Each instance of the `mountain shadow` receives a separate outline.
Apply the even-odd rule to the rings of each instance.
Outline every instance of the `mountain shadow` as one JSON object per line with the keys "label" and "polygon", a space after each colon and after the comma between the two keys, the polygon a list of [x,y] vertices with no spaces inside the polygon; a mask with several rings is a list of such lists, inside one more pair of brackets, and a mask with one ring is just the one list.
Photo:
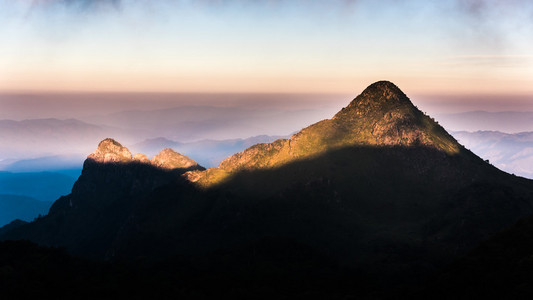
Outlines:
{"label": "mountain shadow", "polygon": [[465,256],[458,259],[438,274],[433,276],[428,285],[417,294],[422,298],[430,296],[434,298],[442,299],[461,298],[465,299],[484,298],[528,299],[533,297],[533,262],[531,256],[533,252],[533,217],[529,216],[520,220],[515,224],[496,234],[476,247]]}
{"label": "mountain shadow", "polygon": [[[196,187],[177,172],[170,172],[138,163],[120,164],[88,163],[72,194],[58,200],[48,215],[33,222],[11,230],[3,239],[28,239],[40,244],[66,247],[70,253],[84,257],[117,261],[174,262],[178,268],[189,265],[194,272],[204,273],[216,272],[218,279],[228,275],[238,281],[248,279],[252,282],[277,279],[281,282],[269,282],[278,287],[306,274],[309,283],[321,278],[329,291],[335,280],[342,280],[342,291],[381,290],[385,286],[417,282],[462,254],[503,227],[532,212],[530,181],[507,175],[481,160],[455,156],[449,157],[434,149],[398,147],[351,147],[328,152],[319,157],[291,163],[278,168],[266,170],[241,171],[224,183],[206,190]],[[133,182],[149,183],[150,189],[132,190]],[[151,182],[158,177],[162,185]],[[130,181],[124,179],[135,174]],[[307,286],[301,281],[299,287]]]}
{"label": "mountain shadow", "polygon": [[521,217],[532,213],[530,181],[510,176],[479,160],[470,160],[464,157],[448,157],[433,149],[396,147],[351,147],[328,152],[312,159],[297,161],[275,169],[238,172],[225,182],[208,190],[200,190],[187,184],[173,184],[162,187],[140,202],[138,212],[123,227],[120,238],[114,243],[113,254],[130,259],[141,257],[168,257],[177,253],[185,255],[207,255],[218,249],[233,249],[269,237],[281,238],[303,244],[324,254],[340,265],[371,270],[382,277],[387,273],[392,278],[408,272],[417,272],[421,275],[465,253],[479,242]]}
{"label": "mountain shadow", "polygon": [[2,299],[28,299],[38,297],[61,299],[211,299],[344,299],[371,292],[376,287],[359,274],[349,274],[343,270],[334,266],[306,247],[281,240],[273,241],[268,239],[249,245],[254,248],[255,260],[248,260],[247,247],[233,253],[223,252],[197,260],[184,259],[179,257],[150,265],[134,262],[125,263],[93,261],[70,256],[64,249],[39,246],[27,241],[8,241],[0,242],[0,284]]}

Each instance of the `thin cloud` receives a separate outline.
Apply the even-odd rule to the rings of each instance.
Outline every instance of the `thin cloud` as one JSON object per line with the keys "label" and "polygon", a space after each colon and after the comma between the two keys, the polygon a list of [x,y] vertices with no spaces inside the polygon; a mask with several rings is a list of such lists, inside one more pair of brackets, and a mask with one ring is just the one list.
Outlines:
{"label": "thin cloud", "polygon": [[[528,25],[530,17],[533,16],[533,2],[526,0],[456,0],[454,11],[457,17],[461,17],[465,20],[468,27],[462,29],[471,39],[472,43],[480,43],[494,50],[503,52],[509,45],[509,27],[513,27],[518,31]],[[508,20],[507,24],[502,24],[501,20]]]}
{"label": "thin cloud", "polygon": [[48,8],[56,6],[57,7],[65,7],[71,9],[72,12],[78,12],[97,11],[103,9],[108,9],[119,10],[122,5],[123,0],[32,0],[32,8],[36,9],[41,7]]}
{"label": "thin cloud", "polygon": [[501,54],[496,55],[470,55],[454,56],[446,58],[438,64],[444,66],[452,66],[475,67],[485,67],[508,68],[515,68],[520,67],[526,65],[533,59],[533,55],[523,55]]}

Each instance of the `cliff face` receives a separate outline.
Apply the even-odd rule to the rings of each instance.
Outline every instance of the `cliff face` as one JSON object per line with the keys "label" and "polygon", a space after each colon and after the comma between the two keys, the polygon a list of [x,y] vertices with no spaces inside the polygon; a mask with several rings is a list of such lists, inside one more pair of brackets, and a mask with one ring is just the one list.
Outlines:
{"label": "cliff face", "polygon": [[97,163],[128,163],[135,162],[149,164],[166,170],[181,169],[203,169],[195,161],[186,156],[176,152],[169,148],[164,149],[150,160],[145,154],[138,153],[133,156],[129,150],[118,142],[111,138],[106,138],[100,142],[96,150],[92,153],[88,155],[87,159]]}
{"label": "cliff face", "polygon": [[169,148],[164,149],[151,160],[151,164],[157,167],[170,170],[171,169],[181,169],[200,168],[200,166],[193,160],[186,156],[176,152]]}
{"label": "cliff face", "polygon": [[47,216],[29,224],[28,229],[20,228],[20,234],[26,238],[45,245],[62,245],[66,247],[73,253],[94,258],[113,257],[113,244],[121,238],[121,231],[128,222],[135,219],[138,207],[144,200],[159,189],[170,184],[188,186],[181,176],[184,172],[192,170],[204,170],[196,162],[169,149],[165,149],[151,160],[145,155],[139,153],[132,157],[131,152],[115,140],[108,138],[100,142],[96,150],[87,156],[81,175],[73,186],[71,194],[62,197],[53,204]]}
{"label": "cliff face", "polygon": [[110,163],[131,162],[132,158],[131,152],[125,147],[116,141],[110,138],[106,138],[100,142],[96,150],[88,156],[88,159],[100,163]]}
{"label": "cliff face", "polygon": [[68,209],[82,205],[93,205],[97,202],[103,202],[103,198],[109,198],[106,203],[115,202],[114,198],[127,197],[138,197],[149,193],[159,187],[181,178],[180,175],[189,170],[205,170],[191,159],[169,149],[164,149],[150,161],[145,154],[138,153],[133,157],[128,149],[113,139],[108,138],[100,142],[96,150],[87,157],[80,177],[73,187],[72,194],[68,196],[68,205],[63,201],[56,202],[51,208],[51,212],[56,212],[60,206],[64,209]]}

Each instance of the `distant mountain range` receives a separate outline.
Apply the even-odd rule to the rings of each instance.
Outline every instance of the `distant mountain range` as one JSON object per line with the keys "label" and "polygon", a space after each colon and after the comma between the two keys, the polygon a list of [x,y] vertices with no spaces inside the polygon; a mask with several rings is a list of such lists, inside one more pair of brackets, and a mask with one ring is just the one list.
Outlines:
{"label": "distant mountain range", "polygon": [[[326,112],[318,109],[287,110],[265,109],[246,109],[234,107],[202,106],[182,106],[153,110],[133,110],[85,117],[83,121],[74,119],[32,119],[19,121],[11,120],[0,120],[0,170],[13,171],[39,171],[72,168],[80,168],[86,154],[93,150],[94,145],[106,137],[114,137],[129,145],[137,144],[147,140],[162,138],[183,143],[198,143],[189,150],[201,153],[196,157],[199,161],[215,165],[222,159],[236,151],[240,151],[251,144],[245,141],[242,142],[243,148],[238,146],[240,139],[262,135],[280,136],[300,129],[309,122],[323,117]],[[226,146],[214,145],[215,141],[222,141]],[[207,148],[202,150],[198,148],[202,143]],[[231,144],[235,145],[230,149]]]}
{"label": "distant mountain range", "polygon": [[435,117],[439,122],[442,125],[449,131],[468,131],[472,132],[479,131],[498,131],[508,133],[516,133],[533,131],[533,112],[511,111],[498,112],[476,111],[469,111],[460,113],[440,114]]}
{"label": "distant mountain range", "polygon": [[[316,110],[278,110],[207,106],[183,106],[168,109],[123,111],[106,115],[95,115],[83,121],[72,119],[36,119],[19,121],[7,120],[0,120],[0,138],[3,142],[0,146],[0,170],[20,172],[26,172],[81,168],[83,160],[98,142],[107,137],[114,137],[130,146],[133,151],[154,155],[162,148],[170,147],[187,154],[205,166],[215,166],[226,157],[258,142],[270,142],[279,137],[286,137],[287,130],[296,131],[303,127],[306,123],[324,118],[325,112]],[[533,172],[529,163],[522,163],[529,159],[523,132],[515,138],[516,142],[510,145],[510,136],[504,137],[505,141],[494,143],[495,135],[486,133],[482,137],[480,133],[467,135],[466,131],[495,131],[512,133],[532,131],[533,112],[494,112],[475,111],[471,112],[438,115],[437,119],[445,128],[461,135],[462,142],[477,154],[494,162],[496,166],[512,173],[530,177]],[[519,161],[510,157],[521,151]],[[480,141],[485,137],[487,142]],[[266,137],[269,133],[273,138]],[[491,150],[487,149],[489,142]],[[163,147],[156,147],[159,143]]]}
{"label": "distant mountain range", "polygon": [[0,120],[0,140],[2,140],[0,147],[0,159],[22,159],[63,154],[83,153],[90,149],[88,145],[93,145],[109,133],[113,133],[120,135],[119,130],[112,130],[108,128],[87,123],[73,119],[62,120],[54,119],[36,119],[32,120],[17,121],[9,120]]}
{"label": "distant mountain range", "polygon": [[172,140],[183,142],[189,142],[207,139],[214,140],[223,140],[263,135],[284,135],[301,129],[311,122],[324,118],[328,111],[305,109],[299,110],[257,109],[234,107],[202,106],[181,106],[172,108],[153,110],[138,110],[124,111],[107,115],[89,117],[84,120],[94,124],[100,124],[114,128],[128,129],[138,137],[149,138],[162,137]]}
{"label": "distant mountain range", "polygon": [[15,173],[9,172],[0,172],[0,194],[8,194],[26,196],[42,201],[53,201],[63,195],[69,194],[71,192],[72,186],[81,172],[78,170],[60,170],[52,172],[19,172]]}
{"label": "distant mountain range", "polygon": [[3,226],[16,219],[20,219],[26,221],[32,221],[40,215],[46,215],[53,202],[51,201],[40,201],[30,197],[5,194],[0,194],[0,226]]}
{"label": "distant mountain range", "polygon": [[35,172],[54,172],[58,170],[62,171],[65,170],[77,170],[81,171],[82,163],[86,156],[87,155],[75,154],[65,154],[61,155],[46,156],[24,159],[10,159],[0,162],[0,171],[13,172],[19,173],[22,172],[26,173]]}
{"label": "distant mountain range", "polygon": [[495,166],[507,172],[529,178],[533,178],[533,132],[525,132],[513,134],[509,134],[496,131],[484,131],[470,132],[461,131],[451,133],[457,140],[479,156],[490,161]]}
{"label": "distant mountain range", "polygon": [[41,172],[0,172],[0,227],[16,219],[31,221],[40,214],[45,216],[53,202],[63,195],[69,194],[75,181],[79,176],[82,170],[61,170]]}
{"label": "distant mountain range", "polygon": [[[53,204],[48,215],[27,224],[14,224],[0,236],[3,240],[24,239],[43,245],[64,247],[72,254],[95,259],[123,262],[146,262],[150,267],[162,263],[153,278],[174,278],[169,287],[175,295],[206,294],[205,286],[217,286],[217,292],[238,291],[247,296],[261,295],[261,291],[275,291],[272,296],[286,295],[307,290],[374,297],[376,292],[422,281],[500,230],[533,212],[533,181],[502,172],[465,148],[430,117],[418,110],[398,87],[389,82],[382,81],[373,84],[331,118],[306,127],[289,138],[254,145],[223,160],[218,167],[205,169],[188,157],[165,148],[152,159],[140,154],[134,155],[114,139],[104,139],[84,163],[83,171],[69,195],[61,197]],[[184,279],[194,292],[180,285]],[[160,282],[151,281],[155,288]],[[120,280],[111,275],[110,280]]]}

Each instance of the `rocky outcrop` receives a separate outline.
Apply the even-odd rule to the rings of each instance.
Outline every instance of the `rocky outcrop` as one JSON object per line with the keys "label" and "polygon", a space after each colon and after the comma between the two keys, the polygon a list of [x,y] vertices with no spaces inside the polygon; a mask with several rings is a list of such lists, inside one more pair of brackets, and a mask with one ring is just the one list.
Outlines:
{"label": "rocky outcrop", "polygon": [[[290,151],[290,144],[291,140],[285,139],[279,139],[271,143],[263,143],[255,145],[242,152],[233,155],[225,159],[220,163],[219,168],[229,172],[235,171],[241,169],[264,168],[272,167],[286,161],[290,160],[293,156]],[[277,157],[273,161],[273,156]]]}
{"label": "rocky outcrop", "polygon": [[100,142],[96,150],[88,156],[88,161],[99,163],[129,163],[133,162],[150,165],[159,168],[166,170],[181,169],[204,169],[197,162],[186,156],[176,152],[169,148],[164,149],[150,160],[145,154],[139,153],[135,154],[133,157],[129,149],[123,146],[115,140],[110,138],[106,138]]}
{"label": "rocky outcrop", "polygon": [[141,153],[137,153],[133,156],[133,160],[138,162],[143,163],[149,164],[150,163],[150,159],[145,154]]}
{"label": "rocky outcrop", "polygon": [[[132,156],[129,150],[113,139],[108,138],[100,142],[96,150],[87,157],[81,175],[73,186],[71,194],[59,198],[51,207],[47,216],[36,221],[37,225],[33,223],[25,225],[37,229],[28,231],[24,238],[43,244],[59,244],[64,246],[74,253],[94,258],[99,257],[111,258],[114,254],[114,243],[120,240],[125,232],[126,224],[137,225],[138,205],[159,191],[177,185],[182,190],[188,190],[190,182],[181,176],[185,171],[194,170],[204,170],[195,161],[170,149],[165,149],[151,160],[144,154],[138,153]],[[26,232],[23,228],[7,228],[5,234],[17,231]],[[62,228],[64,222],[69,225]],[[48,224],[41,228],[39,224]]]}
{"label": "rocky outcrop", "polygon": [[193,160],[186,156],[176,152],[169,148],[164,149],[158,154],[151,159],[151,164],[157,167],[165,169],[185,169],[196,168],[200,166]]}
{"label": "rocky outcrop", "polygon": [[392,83],[387,81],[380,81],[371,85],[331,119],[337,126],[348,130],[351,141],[360,144],[388,146],[424,146],[436,149],[450,154],[459,152],[460,146],[457,141],[432,119],[420,111],[400,89]]}
{"label": "rocky outcrop", "polygon": [[131,152],[125,147],[113,139],[107,138],[100,142],[96,150],[88,156],[88,159],[101,163],[120,163],[131,162],[132,158]]}

